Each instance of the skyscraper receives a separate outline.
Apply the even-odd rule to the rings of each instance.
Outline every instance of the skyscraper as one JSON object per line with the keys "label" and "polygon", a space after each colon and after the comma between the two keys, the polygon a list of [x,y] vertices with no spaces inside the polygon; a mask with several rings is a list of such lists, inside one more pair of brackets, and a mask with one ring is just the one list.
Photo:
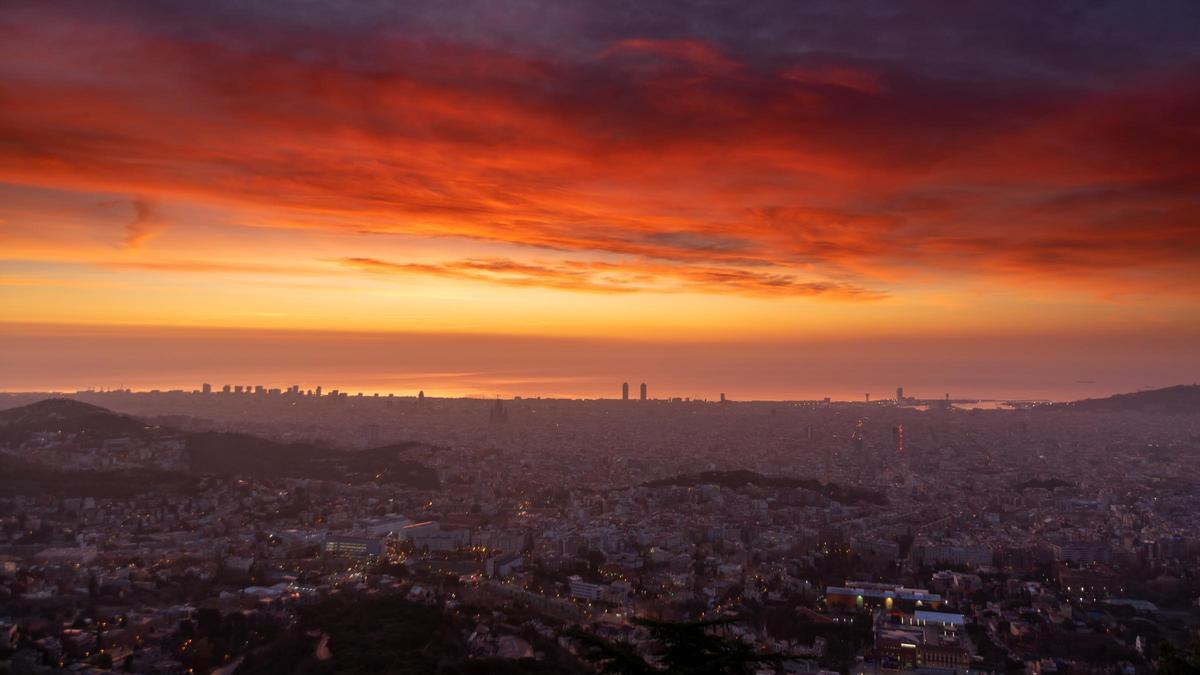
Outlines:
{"label": "skyscraper", "polygon": [[647,386],[645,382],[640,385],[640,401],[647,401]]}
{"label": "skyscraper", "polygon": [[489,412],[489,420],[491,424],[504,424],[508,422],[508,411],[501,400],[498,397]]}
{"label": "skyscraper", "polygon": [[628,382],[622,383],[622,400],[629,400],[629,386]]}
{"label": "skyscraper", "polygon": [[903,387],[897,387],[896,392],[896,403],[902,403],[904,399]]}
{"label": "skyscraper", "polygon": [[203,383],[202,386],[202,393],[206,394],[210,394],[212,391],[212,385],[209,383]]}

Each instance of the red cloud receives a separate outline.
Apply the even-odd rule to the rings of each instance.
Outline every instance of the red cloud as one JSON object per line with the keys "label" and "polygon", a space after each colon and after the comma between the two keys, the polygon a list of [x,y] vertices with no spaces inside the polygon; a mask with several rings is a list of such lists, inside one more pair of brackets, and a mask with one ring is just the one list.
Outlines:
{"label": "red cloud", "polygon": [[[262,48],[236,34],[218,44],[139,32],[137,25],[69,19],[48,6],[0,22],[0,181],[193,200],[251,208],[269,225],[469,237],[567,251],[602,251],[634,257],[653,276],[661,263],[680,264],[670,277],[685,286],[767,292],[779,272],[782,287],[806,293],[805,278],[835,290],[926,274],[1000,274],[1022,279],[1088,280],[1103,288],[1126,271],[1173,275],[1175,290],[1196,291],[1196,278],[1171,271],[1200,259],[1200,143],[1193,126],[1200,113],[1197,73],[1166,74],[1154,83],[1087,95],[1064,87],[971,85],[833,63],[751,66],[699,41],[623,40],[591,62],[559,60],[430,41],[371,38],[356,46],[323,41],[320,35],[299,36],[294,49]],[[614,290],[566,263],[553,269],[506,275],[531,284]],[[458,265],[448,273],[496,278],[506,274]],[[151,233],[139,216],[129,234],[132,245]]]}
{"label": "red cloud", "polygon": [[632,38],[621,41],[605,52],[604,57],[618,57],[625,54],[645,54],[689,65],[711,73],[729,74],[741,68],[739,63],[725,56],[710,44],[703,41],[683,39],[673,40]]}
{"label": "red cloud", "polygon": [[870,94],[878,93],[880,89],[879,82],[879,74],[870,72],[859,68],[833,65],[826,65],[815,67],[798,67],[782,71],[781,76],[785,79],[807,84],[840,87]]}

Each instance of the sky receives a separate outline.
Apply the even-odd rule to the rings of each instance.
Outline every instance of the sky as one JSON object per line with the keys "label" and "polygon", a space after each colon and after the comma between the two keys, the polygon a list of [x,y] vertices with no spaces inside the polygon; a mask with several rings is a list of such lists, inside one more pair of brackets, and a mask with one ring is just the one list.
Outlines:
{"label": "sky", "polygon": [[654,395],[755,398],[857,397],[902,386],[915,394],[1066,399],[1200,381],[1200,5],[1193,2],[567,2],[546,0],[418,2],[10,2],[0,14],[0,390],[199,386],[203,380],[456,395],[611,396],[626,382],[650,381]]}

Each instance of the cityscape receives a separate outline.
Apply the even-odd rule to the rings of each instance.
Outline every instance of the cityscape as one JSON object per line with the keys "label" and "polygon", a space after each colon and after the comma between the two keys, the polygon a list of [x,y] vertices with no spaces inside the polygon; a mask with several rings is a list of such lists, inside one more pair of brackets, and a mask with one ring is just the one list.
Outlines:
{"label": "cityscape", "polygon": [[[0,395],[2,604],[6,660],[13,673],[59,668],[135,672],[320,672],[323,665],[366,671],[587,673],[599,670],[670,669],[660,648],[672,630],[708,630],[712,655],[742,659],[721,672],[1107,672],[1151,670],[1179,657],[1200,626],[1200,386],[1191,385],[1072,403],[975,403],[905,395],[853,402],[631,399],[627,382],[612,399],[453,399],[238,385],[155,392],[120,391]],[[436,650],[409,651],[406,640],[436,644]]]}
{"label": "cityscape", "polygon": [[0,675],[1200,675],[1200,0],[0,0]]}

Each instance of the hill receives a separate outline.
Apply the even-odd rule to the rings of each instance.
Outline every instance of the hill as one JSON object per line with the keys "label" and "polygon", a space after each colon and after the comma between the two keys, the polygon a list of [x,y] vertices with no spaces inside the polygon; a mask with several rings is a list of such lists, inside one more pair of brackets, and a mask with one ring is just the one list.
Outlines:
{"label": "hill", "polygon": [[243,433],[217,432],[186,433],[186,446],[190,459],[190,470],[195,473],[208,474],[231,474],[259,477],[279,476],[296,477],[309,477],[295,475],[297,466],[309,463],[332,451],[312,445],[301,443],[282,443]]}
{"label": "hill", "polygon": [[43,465],[25,462],[13,457],[0,455],[0,495],[54,495],[66,497],[89,497],[124,498],[157,490],[187,491],[196,487],[203,479],[195,476],[149,469],[136,469],[101,471],[69,471],[57,470]]}
{"label": "hill", "polygon": [[1200,413],[1200,385],[1179,385],[1165,388],[1117,395],[1098,399],[1086,399],[1069,403],[1057,404],[1048,407],[1052,409],[1087,411],[1134,411],[1179,414],[1191,414]]}
{"label": "hill", "polygon": [[[414,450],[429,449],[423,444],[401,444],[350,453],[308,443],[283,443],[247,434],[224,432],[189,432],[165,426],[150,426],[146,422],[97,406],[68,399],[50,399],[0,412],[0,449],[6,450],[1,458],[14,470],[5,472],[28,484],[46,485],[56,480],[71,485],[79,477],[121,474],[116,471],[79,470],[79,464],[67,465],[30,454],[23,444],[33,440],[39,449],[69,446],[74,456],[87,453],[102,454],[105,442],[131,438],[161,457],[168,442],[177,449],[181,442],[186,461],[177,465],[176,476],[227,475],[260,478],[304,478],[399,484],[418,489],[435,489],[439,484],[436,470],[406,457]],[[150,470],[156,477],[171,474],[142,463],[123,464],[122,471]]]}
{"label": "hill", "polygon": [[344,480],[351,482],[374,482],[399,484],[418,489],[436,489],[439,484],[437,472],[432,468],[404,457],[410,449],[427,447],[420,444],[402,444],[352,452],[333,450],[322,446],[303,443],[281,443],[246,434],[222,432],[187,433],[187,448],[190,456],[192,472],[202,474],[235,475],[264,478],[277,477]]}
{"label": "hill", "polygon": [[317,476],[333,473],[353,482],[366,482],[399,483],[417,489],[435,489],[440,486],[436,470],[408,457],[416,451],[428,452],[432,447],[419,443],[403,443],[346,453],[324,453],[309,463],[309,468],[316,471]]}
{"label": "hill", "polygon": [[877,504],[886,504],[886,497],[879,493],[863,489],[832,483],[822,483],[815,479],[781,476],[764,476],[755,472],[746,470],[733,470],[731,471],[706,471],[657,480],[646,483],[646,487],[716,485],[724,488],[737,489],[750,485],[779,488],[803,488],[819,494],[834,501],[844,504],[868,503]]}
{"label": "hill", "polygon": [[128,416],[115,413],[105,408],[69,399],[56,399],[41,401],[21,407],[0,411],[0,445],[19,444],[38,434],[80,435],[91,440],[100,440],[125,436],[145,436],[149,428],[145,423]]}

